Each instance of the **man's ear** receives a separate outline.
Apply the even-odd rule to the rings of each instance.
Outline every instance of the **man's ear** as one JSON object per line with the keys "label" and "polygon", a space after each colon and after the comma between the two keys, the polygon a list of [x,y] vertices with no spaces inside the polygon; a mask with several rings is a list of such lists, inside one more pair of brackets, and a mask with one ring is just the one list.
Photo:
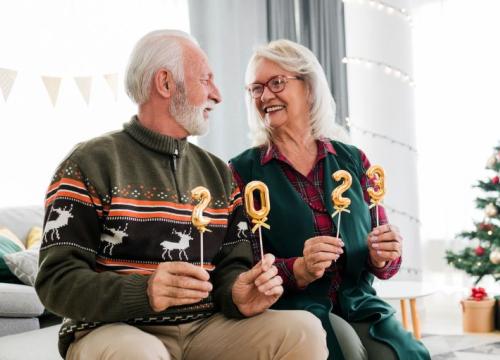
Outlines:
{"label": "man's ear", "polygon": [[154,83],[156,91],[160,96],[166,98],[170,98],[175,90],[175,83],[173,80],[172,73],[165,69],[160,69],[155,73]]}

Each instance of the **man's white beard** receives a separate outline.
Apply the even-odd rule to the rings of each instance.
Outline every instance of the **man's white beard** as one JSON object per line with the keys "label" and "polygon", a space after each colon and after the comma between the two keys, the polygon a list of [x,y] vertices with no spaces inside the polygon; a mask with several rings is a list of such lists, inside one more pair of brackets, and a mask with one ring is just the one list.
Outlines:
{"label": "man's white beard", "polygon": [[208,132],[209,126],[208,120],[205,120],[203,112],[204,110],[211,102],[210,100],[200,106],[194,106],[188,103],[184,84],[176,84],[177,90],[173,98],[169,109],[171,114],[176,120],[191,136],[202,135],[206,134]]}

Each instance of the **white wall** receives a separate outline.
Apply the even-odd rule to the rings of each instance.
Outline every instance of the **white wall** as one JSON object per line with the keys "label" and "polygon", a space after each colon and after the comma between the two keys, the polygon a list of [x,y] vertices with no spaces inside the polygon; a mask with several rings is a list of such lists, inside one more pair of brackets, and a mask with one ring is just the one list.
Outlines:
{"label": "white wall", "polygon": [[[0,68],[14,69],[19,73],[7,101],[0,95],[0,206],[42,204],[47,186],[57,165],[76,143],[120,127],[137,111],[123,91],[123,72],[134,43],[143,35],[152,30],[162,28],[176,28],[189,31],[189,23],[186,0],[151,0],[144,2],[129,0],[58,0],[48,1],[26,0],[0,2]],[[58,100],[55,107],[51,102],[40,76],[51,76],[62,77]],[[85,103],[74,81],[73,76],[93,76],[89,106]],[[102,74],[119,73],[118,97],[116,101]]]}
{"label": "white wall", "polygon": [[408,9],[408,1],[387,1],[381,2],[352,0],[345,3],[346,48],[348,76],[349,114],[352,142],[364,150],[372,164],[379,164],[385,168],[387,193],[384,203],[391,223],[399,227],[404,238],[403,247],[403,264],[397,278],[416,279],[421,278],[421,257],[419,212],[417,191],[418,187],[414,108],[414,89],[410,84],[413,77],[412,52],[412,35],[408,12],[402,13],[401,9]]}

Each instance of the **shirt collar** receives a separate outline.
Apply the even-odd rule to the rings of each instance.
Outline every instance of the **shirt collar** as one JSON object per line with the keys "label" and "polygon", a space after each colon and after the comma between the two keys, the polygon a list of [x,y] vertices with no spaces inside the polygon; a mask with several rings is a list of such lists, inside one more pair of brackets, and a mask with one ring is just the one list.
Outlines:
{"label": "shirt collar", "polygon": [[[265,165],[273,159],[288,162],[286,158],[279,150],[277,146],[273,142],[267,147],[262,145],[261,152],[261,165]],[[326,157],[328,153],[335,155],[337,154],[330,140],[326,138],[322,138],[315,140],[318,148],[318,153],[317,157],[316,162]]]}

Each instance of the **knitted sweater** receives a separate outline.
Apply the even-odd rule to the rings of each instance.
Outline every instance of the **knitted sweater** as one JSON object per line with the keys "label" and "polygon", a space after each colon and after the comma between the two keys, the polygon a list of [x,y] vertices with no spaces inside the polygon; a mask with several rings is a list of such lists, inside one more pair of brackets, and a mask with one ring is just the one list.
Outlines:
{"label": "knitted sweater", "polygon": [[[209,316],[219,310],[229,317],[242,317],[231,299],[231,287],[238,274],[252,266],[252,257],[247,220],[241,205],[241,195],[226,164],[215,156],[188,142],[161,135],[142,126],[135,117],[120,131],[111,133],[78,145],[57,169],[47,193],[43,240],[40,255],[40,267],[36,282],[36,289],[46,309],[65,317],[60,332],[59,350],[64,357],[75,331],[91,329],[106,323],[119,322],[142,325],[175,324],[188,322]],[[149,277],[159,263],[166,261],[185,261],[200,265],[200,235],[197,229],[192,227],[191,216],[195,203],[191,200],[190,191],[201,184],[211,192],[212,201],[202,214],[211,220],[208,228],[212,232],[204,232],[204,264],[216,268],[210,273],[213,290],[208,298],[196,304],[172,307],[157,314],[151,309],[146,291]]]}

